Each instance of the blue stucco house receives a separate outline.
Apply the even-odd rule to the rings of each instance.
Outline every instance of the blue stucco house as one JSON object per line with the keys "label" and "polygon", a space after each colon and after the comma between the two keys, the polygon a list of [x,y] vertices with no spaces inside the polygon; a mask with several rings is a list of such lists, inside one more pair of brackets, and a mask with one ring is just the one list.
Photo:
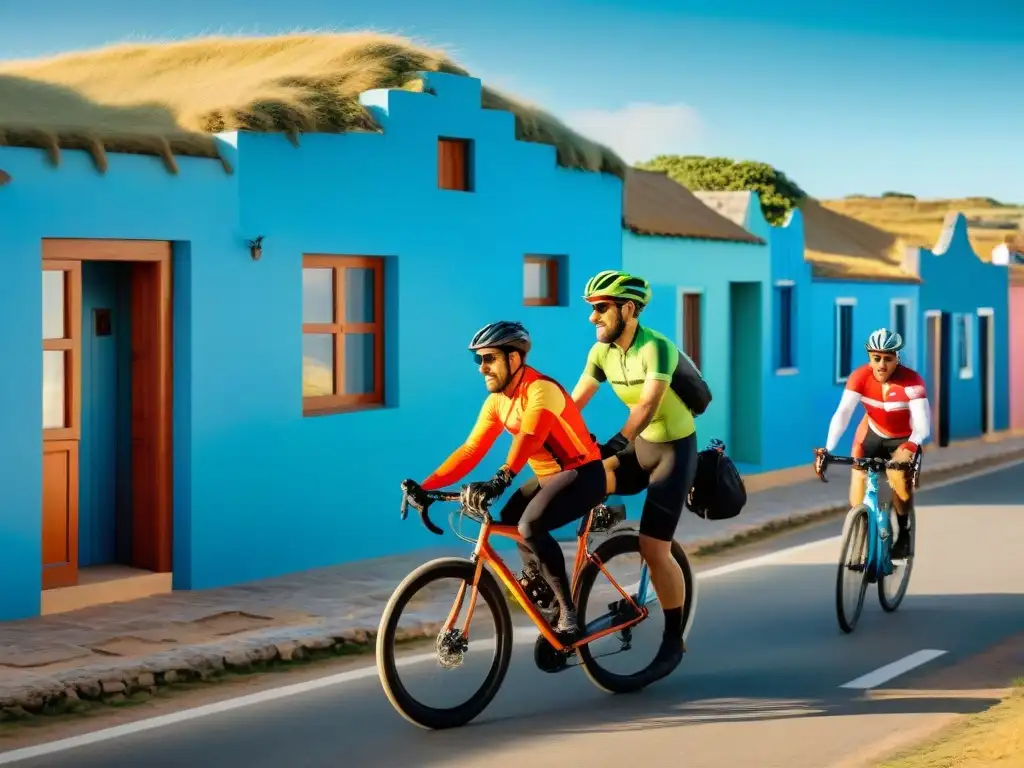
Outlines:
{"label": "blue stucco house", "polygon": [[752,191],[695,192],[702,202],[767,243],[770,262],[770,275],[763,292],[763,300],[767,308],[761,339],[760,427],[762,448],[758,464],[744,467],[748,472],[765,472],[807,463],[807,446],[811,439],[811,425],[801,415],[805,406],[808,386],[813,379],[813,348],[810,335],[813,323],[810,283],[812,266],[804,257],[804,237],[803,215],[799,208],[791,210],[780,226],[773,226],[765,219],[758,194]]}
{"label": "blue stucco house", "polygon": [[921,277],[918,348],[919,370],[925,378],[932,408],[933,442],[942,447],[953,441],[974,438],[1008,428],[1010,419],[1010,286],[1007,266],[981,260],[969,242],[966,218],[960,213],[950,213],[946,218],[942,233],[933,249],[917,248],[911,250],[914,267]]}
{"label": "blue stucco house", "polygon": [[671,338],[696,364],[712,390],[713,402],[697,422],[699,444],[703,445],[713,438],[723,439],[732,458],[744,471],[762,465],[766,449],[763,425],[764,372],[771,363],[762,339],[770,322],[771,265],[768,238],[752,232],[703,203],[693,192],[674,181],[665,172],[630,169],[626,176],[622,254],[624,268],[643,276],[652,284],[653,297],[641,321]]}
{"label": "blue stucco house", "polygon": [[[0,238],[0,318],[7,330],[0,338],[0,484],[5,490],[0,515],[0,620],[62,609],[60,595],[102,579],[145,574],[161,583],[150,591],[214,587],[438,543],[421,526],[398,520],[399,481],[427,475],[466,436],[486,392],[466,345],[475,329],[496,318],[521,319],[536,338],[530,363],[572,388],[594,336],[579,288],[591,274],[621,263],[622,180],[614,174],[565,168],[550,145],[517,140],[514,114],[481,107],[481,81],[469,77],[424,72],[425,91],[379,90],[361,96],[382,132],[303,135],[297,145],[284,135],[232,132],[216,136],[221,159],[107,153],[102,170],[87,151],[63,149],[56,165],[42,149],[0,146]],[[509,443],[504,436],[478,472],[483,477],[497,468]],[[589,418],[615,422],[614,403],[590,405]]]}

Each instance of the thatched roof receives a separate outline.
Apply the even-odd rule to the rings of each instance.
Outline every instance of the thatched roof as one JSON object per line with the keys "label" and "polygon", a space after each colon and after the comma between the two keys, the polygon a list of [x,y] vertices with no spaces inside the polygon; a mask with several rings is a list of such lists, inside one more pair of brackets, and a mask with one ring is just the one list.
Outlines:
{"label": "thatched roof", "polygon": [[819,278],[919,283],[921,279],[901,268],[908,244],[899,237],[861,221],[828,209],[812,198],[807,198],[801,206],[805,235],[805,258],[812,263],[812,274]]}
{"label": "thatched roof", "polygon": [[763,240],[704,204],[694,193],[672,179],[664,172],[629,168],[626,173],[624,196],[624,226],[636,234],[763,244]]}
{"label": "thatched roof", "polygon": [[[470,74],[446,55],[401,37],[362,32],[343,34],[298,34],[259,38],[210,37],[169,43],[127,44],[38,60],[0,64],[0,144],[45,148],[56,165],[62,148],[87,149],[100,170],[106,170],[106,151],[160,155],[171,172],[176,172],[175,155],[219,158],[213,133],[235,130],[284,133],[295,142],[303,132],[334,133],[381,130],[358,100],[361,93],[375,88],[424,89],[420,71]],[[545,111],[484,86],[481,106],[513,112],[518,139],[554,145],[561,166],[624,176],[625,164],[611,149],[580,136]]]}

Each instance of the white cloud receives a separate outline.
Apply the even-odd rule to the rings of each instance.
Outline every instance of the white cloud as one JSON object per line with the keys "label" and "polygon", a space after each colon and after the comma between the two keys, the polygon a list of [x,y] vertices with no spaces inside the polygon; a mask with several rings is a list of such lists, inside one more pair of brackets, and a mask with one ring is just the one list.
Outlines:
{"label": "white cloud", "polygon": [[696,154],[696,145],[702,135],[702,125],[698,113],[691,107],[682,103],[659,104],[650,102],[632,102],[617,110],[578,110],[565,113],[560,117],[571,127],[591,139],[607,145],[617,152],[628,164],[649,159],[658,154]]}

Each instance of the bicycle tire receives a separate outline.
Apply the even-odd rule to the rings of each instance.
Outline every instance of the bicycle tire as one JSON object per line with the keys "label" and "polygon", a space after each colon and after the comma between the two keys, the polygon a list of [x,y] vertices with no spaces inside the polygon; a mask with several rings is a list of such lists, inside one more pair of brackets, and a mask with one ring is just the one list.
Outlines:
{"label": "bicycle tire", "polygon": [[881,578],[878,582],[878,595],[880,604],[883,610],[888,613],[895,612],[901,604],[906,594],[909,584],[913,567],[914,553],[916,542],[916,519],[913,504],[909,511],[909,525],[910,545],[909,554],[906,560],[904,576],[898,595],[890,602],[885,593],[885,582],[888,577]]}
{"label": "bicycle tire", "polygon": [[[852,633],[862,612],[867,588],[866,557],[867,544],[866,539],[870,530],[868,519],[869,509],[862,504],[851,509],[846,518],[841,546],[836,579],[836,612],[839,625],[844,633]],[[845,616],[844,599],[844,578],[852,549],[855,545],[862,546],[862,567],[857,604],[852,617]]]}
{"label": "bicycle tire", "polygon": [[500,688],[510,665],[513,637],[512,622],[507,603],[495,578],[487,569],[481,569],[477,600],[483,597],[495,621],[495,637],[497,649],[485,680],[467,701],[455,707],[436,708],[423,705],[408,692],[399,677],[395,649],[395,640],[402,611],[414,594],[431,582],[443,578],[461,578],[471,585],[477,566],[464,558],[446,557],[427,562],[413,571],[398,585],[383,611],[377,636],[376,657],[379,678],[390,703],[407,721],[428,730],[439,730],[462,726],[474,719],[487,707]]}
{"label": "bicycle tire", "polygon": [[[618,675],[603,669],[597,662],[588,644],[577,648],[580,665],[593,684],[606,692],[614,694],[638,691],[654,681],[645,673],[650,668],[650,664],[639,672],[628,675]],[[672,541],[672,553],[683,574],[684,586],[683,621],[685,639],[690,630],[697,598],[696,580],[686,554],[677,541]],[[635,532],[622,532],[605,539],[593,553],[605,566],[616,556],[640,552],[639,534]],[[597,576],[603,572],[589,559],[581,570],[573,597],[582,624],[586,619],[587,604]],[[649,582],[648,589],[653,589],[653,584]]]}

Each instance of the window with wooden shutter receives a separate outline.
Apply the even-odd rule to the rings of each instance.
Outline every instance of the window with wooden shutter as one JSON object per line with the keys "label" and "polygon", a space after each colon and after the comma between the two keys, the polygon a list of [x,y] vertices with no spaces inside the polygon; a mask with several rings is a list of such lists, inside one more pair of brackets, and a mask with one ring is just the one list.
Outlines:
{"label": "window with wooden shutter", "polygon": [[440,138],[438,142],[438,186],[442,189],[458,191],[472,191],[471,175],[472,165],[471,141],[462,139]]}
{"label": "window with wooden shutter", "polygon": [[684,293],[683,298],[683,350],[697,368],[701,369],[701,305],[702,293]]}

